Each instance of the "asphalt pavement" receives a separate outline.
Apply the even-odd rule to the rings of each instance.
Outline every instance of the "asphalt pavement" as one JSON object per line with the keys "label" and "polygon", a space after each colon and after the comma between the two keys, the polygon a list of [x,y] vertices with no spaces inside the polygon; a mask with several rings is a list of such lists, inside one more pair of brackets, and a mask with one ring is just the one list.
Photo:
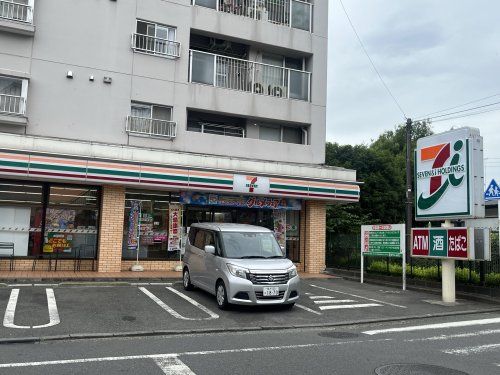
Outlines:
{"label": "asphalt pavement", "polygon": [[94,337],[164,335],[233,331],[237,332],[278,329],[294,329],[310,327],[328,327],[445,316],[452,316],[485,312],[500,312],[500,305],[461,300],[454,305],[441,305],[438,296],[414,291],[403,291],[399,289],[358,283],[339,279],[307,279],[302,281],[301,296],[297,304],[290,310],[277,307],[246,307],[234,306],[228,311],[219,310],[213,296],[200,290],[186,292],[179,281],[163,283],[144,283],[132,285],[88,284],[69,285],[65,284],[14,284],[0,288],[0,312],[3,316],[3,324],[0,328],[0,343],[16,341],[35,342],[45,340],[62,340],[70,338],[90,338]]}

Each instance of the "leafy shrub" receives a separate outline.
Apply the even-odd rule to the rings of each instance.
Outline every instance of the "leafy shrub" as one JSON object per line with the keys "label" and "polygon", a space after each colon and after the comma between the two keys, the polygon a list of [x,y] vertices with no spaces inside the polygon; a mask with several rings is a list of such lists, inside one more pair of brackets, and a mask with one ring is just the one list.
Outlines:
{"label": "leafy shrub", "polygon": [[487,286],[500,287],[500,273],[490,273],[485,276],[485,283]]}

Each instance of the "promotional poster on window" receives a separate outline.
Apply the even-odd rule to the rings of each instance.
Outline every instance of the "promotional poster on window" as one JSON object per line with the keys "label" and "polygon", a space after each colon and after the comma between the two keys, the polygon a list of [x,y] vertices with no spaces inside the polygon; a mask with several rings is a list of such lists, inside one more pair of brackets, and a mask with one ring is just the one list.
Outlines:
{"label": "promotional poster on window", "polygon": [[138,246],[139,236],[139,229],[140,207],[140,202],[136,200],[131,200],[131,206],[129,214],[129,224],[127,240],[127,246],[129,250],[137,250]]}
{"label": "promotional poster on window", "polygon": [[286,211],[282,210],[275,210],[274,212],[273,210],[274,229],[274,233],[277,240],[282,249],[286,249]]}

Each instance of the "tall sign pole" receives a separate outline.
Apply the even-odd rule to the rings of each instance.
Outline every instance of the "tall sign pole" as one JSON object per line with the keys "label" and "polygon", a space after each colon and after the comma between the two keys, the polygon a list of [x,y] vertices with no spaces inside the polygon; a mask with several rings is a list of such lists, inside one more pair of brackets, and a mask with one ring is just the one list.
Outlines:
{"label": "tall sign pole", "polygon": [[[413,214],[413,205],[412,182],[411,153],[412,151],[411,139],[412,133],[412,120],[409,118],[407,118],[406,125],[406,216],[405,225],[406,233],[405,231],[406,238],[405,257],[405,261],[409,261],[409,249],[411,249],[411,233]],[[406,270],[406,266],[403,269],[403,276],[405,276]]]}

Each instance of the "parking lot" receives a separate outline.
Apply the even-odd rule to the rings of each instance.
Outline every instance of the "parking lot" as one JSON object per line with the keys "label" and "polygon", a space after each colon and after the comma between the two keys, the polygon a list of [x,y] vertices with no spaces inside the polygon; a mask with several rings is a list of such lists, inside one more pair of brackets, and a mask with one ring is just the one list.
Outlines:
{"label": "parking lot", "polygon": [[364,284],[338,279],[307,279],[302,281],[301,297],[294,308],[234,306],[228,311],[219,310],[213,296],[199,290],[186,292],[179,281],[160,283],[139,283],[119,286],[113,285],[13,284],[0,289],[0,313],[3,317],[3,323],[0,329],[0,338],[41,337],[64,335],[88,335],[113,334],[117,335],[178,332],[244,330],[331,325],[452,314],[498,309],[498,305],[461,300],[454,306],[439,305],[439,296],[430,294]]}

